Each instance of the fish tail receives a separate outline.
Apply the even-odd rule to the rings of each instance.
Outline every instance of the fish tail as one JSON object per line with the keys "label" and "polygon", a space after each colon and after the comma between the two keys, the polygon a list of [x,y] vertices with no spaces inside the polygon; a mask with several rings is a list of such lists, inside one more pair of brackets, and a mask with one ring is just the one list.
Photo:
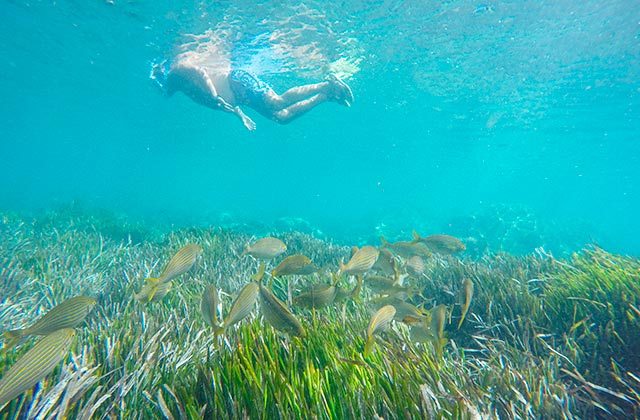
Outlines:
{"label": "fish tail", "polygon": [[15,347],[22,339],[25,334],[25,329],[18,329],[10,331],[4,333],[4,341],[5,339],[4,347],[8,349]]}
{"label": "fish tail", "polygon": [[249,251],[249,246],[247,243],[244,248],[241,254],[241,256],[242,256],[246,255]]}
{"label": "fish tail", "polygon": [[466,312],[465,310],[462,314],[458,324],[457,329],[459,330],[466,316]]}
{"label": "fish tail", "polygon": [[258,269],[258,272],[252,276],[252,279],[260,284],[262,284],[262,280],[264,276],[265,272],[266,266],[264,262],[261,262]]}
{"label": "fish tail", "polygon": [[428,309],[427,310],[428,302],[425,301],[419,305],[419,308],[422,314],[430,317],[432,314],[432,310]]}
{"label": "fish tail", "polygon": [[403,278],[401,277],[401,273],[399,265],[395,258],[391,258],[392,264],[392,268],[393,272],[394,284],[402,285],[403,282]]}
{"label": "fish tail", "polygon": [[364,350],[364,357],[368,357],[371,354],[375,340],[373,335],[372,335],[368,337],[365,343]]}
{"label": "fish tail", "polygon": [[438,346],[438,354],[442,357],[443,350],[448,341],[449,340],[445,337],[439,339],[437,344]]}
{"label": "fish tail", "polygon": [[363,276],[361,275],[356,275],[357,283],[353,290],[352,289],[351,295],[350,297],[356,301],[360,301],[360,296],[363,283]]}
{"label": "fish tail", "polygon": [[220,326],[216,325],[215,327],[214,325],[214,337],[216,337],[216,338],[224,334],[225,330],[226,329],[222,326]]}
{"label": "fish tail", "polygon": [[135,293],[134,296],[134,298],[138,301],[142,303],[148,303],[150,300],[147,295],[145,295],[141,293]]}
{"label": "fish tail", "polygon": [[158,289],[158,285],[155,285],[148,295],[147,298],[147,303],[152,301],[154,297],[155,296]]}
{"label": "fish tail", "polygon": [[338,272],[338,276],[339,275],[343,272],[346,267],[346,266],[343,261],[343,259],[342,258],[339,262],[339,268],[337,274]]}
{"label": "fish tail", "polygon": [[341,278],[339,274],[337,272],[335,273],[331,273],[331,276],[333,281],[333,285],[334,287],[337,286],[340,281]]}
{"label": "fish tail", "polygon": [[152,301],[158,289],[158,287],[160,283],[160,278],[146,278],[145,283],[152,285],[152,289],[151,290],[146,296],[138,294],[136,297],[138,300],[144,303],[148,303]]}

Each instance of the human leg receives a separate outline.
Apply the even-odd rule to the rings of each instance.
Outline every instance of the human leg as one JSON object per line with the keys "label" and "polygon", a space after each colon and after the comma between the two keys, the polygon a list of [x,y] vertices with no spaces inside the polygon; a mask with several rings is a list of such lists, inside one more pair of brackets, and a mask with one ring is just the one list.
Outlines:
{"label": "human leg", "polygon": [[328,97],[323,93],[319,93],[307,99],[299,101],[283,109],[276,111],[270,117],[277,122],[282,124],[286,124],[301,116],[320,104],[328,101]]}
{"label": "human leg", "polygon": [[353,102],[353,95],[348,85],[334,75],[329,75],[324,82],[293,87],[280,95],[277,94],[272,90],[264,96],[272,109],[284,109],[300,101],[308,99],[317,94],[323,94],[327,96],[327,99],[348,106]]}
{"label": "human leg", "polygon": [[318,83],[298,86],[289,89],[281,95],[279,95],[282,108],[286,108],[295,103],[309,98],[320,93],[329,94],[330,83],[326,81]]}
{"label": "human leg", "polygon": [[330,76],[324,81],[319,83],[294,87],[279,95],[267,84],[248,72],[241,70],[233,70],[229,76],[230,84],[238,104],[249,106],[263,115],[280,123],[285,124],[297,118],[323,102],[332,101],[349,106],[353,100],[353,96],[349,87],[335,76]]}

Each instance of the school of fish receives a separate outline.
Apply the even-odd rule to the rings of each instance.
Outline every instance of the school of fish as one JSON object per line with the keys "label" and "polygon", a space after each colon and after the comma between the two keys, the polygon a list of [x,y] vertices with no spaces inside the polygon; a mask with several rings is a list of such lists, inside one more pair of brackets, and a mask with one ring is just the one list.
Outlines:
{"label": "school of fish", "polygon": [[[375,348],[376,338],[396,321],[409,326],[411,339],[418,342],[431,342],[439,356],[447,341],[445,329],[452,309],[442,304],[432,305],[421,294],[419,280],[425,275],[426,261],[435,254],[449,255],[465,250],[465,246],[459,239],[446,235],[434,235],[422,237],[414,231],[412,240],[391,243],[382,237],[380,247],[371,246],[353,247],[348,262],[339,261],[337,271],[327,271],[315,265],[309,257],[298,253],[284,257],[270,272],[266,265],[287,251],[287,245],[280,239],[267,236],[247,245],[240,254],[240,259],[249,256],[259,262],[258,270],[238,292],[225,315],[218,287],[211,283],[204,288],[200,301],[200,310],[204,323],[211,328],[214,335],[219,336],[248,317],[257,306],[266,324],[284,334],[302,339],[307,335],[299,310],[319,310],[333,305],[344,304],[350,300],[359,301],[365,287],[369,292],[366,304],[372,315],[364,334],[363,356],[368,358]],[[57,304],[29,326],[4,332],[4,351],[8,351],[34,336],[42,337],[6,371],[0,380],[0,408],[34,386],[52,372],[68,354],[72,346],[76,331],[98,303],[97,299],[87,296],[74,296]],[[141,287],[134,297],[140,304],[152,304],[161,300],[169,293],[177,280],[194,266],[203,249],[200,245],[190,243],[177,250],[158,276],[145,278]],[[460,288],[458,330],[469,313],[474,290],[473,281],[465,277]],[[290,296],[279,296],[271,286],[275,279],[286,282]],[[306,279],[305,286],[296,290],[292,297],[292,284]],[[415,306],[416,297],[423,302]]]}

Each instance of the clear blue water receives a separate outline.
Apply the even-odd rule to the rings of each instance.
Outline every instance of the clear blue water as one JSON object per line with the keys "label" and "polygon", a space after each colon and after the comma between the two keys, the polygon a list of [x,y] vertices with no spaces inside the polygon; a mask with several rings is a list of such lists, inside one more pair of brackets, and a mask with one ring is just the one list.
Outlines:
{"label": "clear blue water", "polygon": [[[116,1],[112,3],[96,1],[5,1],[0,4],[0,55],[2,74],[0,81],[0,210],[28,212],[43,211],[76,201],[145,220],[204,225],[232,220],[281,227],[284,218],[301,218],[318,233],[342,242],[375,241],[377,236],[406,237],[413,227],[424,233],[445,232],[464,237],[482,235],[494,246],[522,253],[542,245],[551,249],[576,249],[585,242],[596,242],[609,250],[640,255],[640,137],[640,9],[634,1],[417,1],[287,2],[226,1],[208,5],[183,1]],[[327,103],[286,127],[278,125],[248,110],[259,126],[255,133],[246,132],[235,118],[197,106],[182,95],[164,98],[149,79],[150,62],[171,55],[189,34],[201,34],[208,29],[224,34],[235,64],[259,74],[280,92],[294,84],[317,81],[327,73],[329,64],[340,60],[353,64],[349,82],[357,99],[351,110]],[[520,228],[506,240],[491,240],[516,223]]]}

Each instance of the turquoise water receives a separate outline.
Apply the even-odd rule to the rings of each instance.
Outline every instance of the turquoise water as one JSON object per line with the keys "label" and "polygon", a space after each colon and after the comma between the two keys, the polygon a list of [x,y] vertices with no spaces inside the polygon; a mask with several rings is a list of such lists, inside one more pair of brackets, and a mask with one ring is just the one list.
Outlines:
{"label": "turquoise water", "polygon": [[[440,232],[481,239],[489,248],[528,253],[539,245],[562,253],[594,241],[612,251],[640,255],[639,181],[640,142],[640,8],[628,1],[457,2],[388,1],[330,2],[218,2],[210,5],[188,2],[115,2],[13,1],[0,3],[1,120],[0,210],[39,212],[76,202],[151,222],[205,225],[231,222],[302,229],[347,243],[371,242],[383,234],[391,238],[407,237],[414,228],[424,234]],[[258,125],[257,132],[246,132],[234,117],[200,107],[181,95],[165,99],[148,77],[152,61],[171,56],[190,34],[201,34],[208,29],[226,38],[235,66],[249,69],[281,91],[295,84],[320,81],[331,68],[347,69],[356,101],[350,109],[326,103],[288,126],[280,126],[247,109]]]}

